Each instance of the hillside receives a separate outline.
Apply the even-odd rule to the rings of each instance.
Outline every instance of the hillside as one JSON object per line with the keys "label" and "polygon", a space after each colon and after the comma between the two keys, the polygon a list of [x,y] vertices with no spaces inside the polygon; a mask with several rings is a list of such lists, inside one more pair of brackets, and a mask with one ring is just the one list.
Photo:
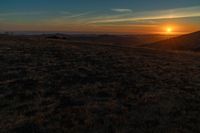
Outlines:
{"label": "hillside", "polygon": [[144,46],[146,47],[159,49],[166,50],[176,50],[193,51],[200,51],[200,31],[193,33],[177,37],[161,41],[155,43],[151,43]]}
{"label": "hillside", "polygon": [[167,52],[142,48],[129,48],[99,44],[93,45],[82,42],[69,42],[65,40],[48,39],[37,37],[25,37],[21,36],[5,37],[0,37],[0,133],[7,133],[87,133],[108,133],[112,132],[131,133],[174,133],[178,132],[183,133],[195,133],[200,132],[200,90],[200,69],[199,54]]}

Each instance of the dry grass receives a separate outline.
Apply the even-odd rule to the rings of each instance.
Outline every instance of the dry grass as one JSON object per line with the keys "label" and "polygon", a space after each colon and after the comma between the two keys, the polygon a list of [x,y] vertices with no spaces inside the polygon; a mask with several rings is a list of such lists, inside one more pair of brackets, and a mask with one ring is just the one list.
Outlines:
{"label": "dry grass", "polygon": [[79,43],[70,43],[65,41],[41,39],[37,38],[31,39],[18,39],[14,38],[1,38],[0,47],[0,130],[1,133],[56,133],[69,132],[104,133],[108,132],[125,133],[145,133],[149,132],[158,133],[186,133],[191,132],[195,133],[200,132],[200,89],[200,68],[199,55],[195,54],[172,52],[165,52],[147,49],[137,48],[130,48]]}

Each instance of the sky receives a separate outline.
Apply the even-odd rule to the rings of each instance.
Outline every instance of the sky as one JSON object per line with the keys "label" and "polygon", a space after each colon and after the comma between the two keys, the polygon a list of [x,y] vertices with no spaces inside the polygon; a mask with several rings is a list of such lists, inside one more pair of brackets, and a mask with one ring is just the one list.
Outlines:
{"label": "sky", "polygon": [[130,33],[136,34],[165,33],[168,31],[179,34],[200,30],[200,0],[97,0],[30,0],[0,0],[0,31],[49,31],[66,32],[101,33]]}

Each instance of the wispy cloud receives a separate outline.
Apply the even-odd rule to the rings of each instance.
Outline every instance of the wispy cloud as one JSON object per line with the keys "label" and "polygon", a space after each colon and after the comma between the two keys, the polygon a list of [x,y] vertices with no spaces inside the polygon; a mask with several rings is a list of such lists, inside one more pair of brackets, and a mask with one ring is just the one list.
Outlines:
{"label": "wispy cloud", "polygon": [[86,16],[94,12],[82,12],[84,13],[80,13],[74,14],[72,13],[67,16],[62,16],[65,18],[76,18]]}
{"label": "wispy cloud", "polygon": [[59,12],[59,14],[61,14],[52,18],[48,18],[43,20],[43,21],[40,22],[44,24],[45,24],[45,23],[49,25],[55,26],[72,25],[77,25],[77,26],[79,25],[86,24],[84,20],[87,18],[89,18],[87,17],[93,13],[94,12],[82,12],[76,13],[65,11]]}
{"label": "wispy cloud", "polygon": [[118,8],[114,8],[116,9],[111,9],[112,11],[122,13],[129,13],[133,11],[130,9],[126,9]]}
{"label": "wispy cloud", "polygon": [[[81,22],[82,19],[87,18],[87,16],[88,16],[94,12],[89,11],[87,12],[76,12],[62,11],[52,12],[36,11],[34,12],[8,12],[0,13],[0,21],[6,20],[10,23],[15,23],[17,22],[12,20],[17,20],[21,22],[21,24],[27,24],[27,21],[25,20],[29,20],[31,17],[31,21],[33,21],[37,22],[41,24],[49,24],[56,25],[63,24],[61,25],[68,24],[75,24],[79,21]],[[22,17],[27,19],[17,19],[15,18],[20,18]],[[16,19],[13,19],[14,18]]]}
{"label": "wispy cloud", "polygon": [[102,23],[106,23],[123,22],[131,22],[138,21],[151,20],[168,19],[184,18],[191,17],[200,17],[200,6],[197,6],[193,7],[181,8],[165,10],[150,11],[134,13],[134,15],[129,15],[128,17],[112,18],[112,15],[111,18],[106,17],[108,18],[97,19],[90,22],[91,23],[95,24]]}

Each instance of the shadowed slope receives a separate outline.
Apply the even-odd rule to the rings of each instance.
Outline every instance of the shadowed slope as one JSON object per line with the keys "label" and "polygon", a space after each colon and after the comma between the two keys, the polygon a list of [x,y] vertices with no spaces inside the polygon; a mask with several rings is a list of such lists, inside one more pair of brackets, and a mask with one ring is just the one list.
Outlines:
{"label": "shadowed slope", "polygon": [[173,38],[167,40],[161,41],[154,43],[146,45],[144,46],[146,47],[159,49],[168,50],[177,50],[194,51],[200,51],[200,31],[196,32],[189,34]]}

